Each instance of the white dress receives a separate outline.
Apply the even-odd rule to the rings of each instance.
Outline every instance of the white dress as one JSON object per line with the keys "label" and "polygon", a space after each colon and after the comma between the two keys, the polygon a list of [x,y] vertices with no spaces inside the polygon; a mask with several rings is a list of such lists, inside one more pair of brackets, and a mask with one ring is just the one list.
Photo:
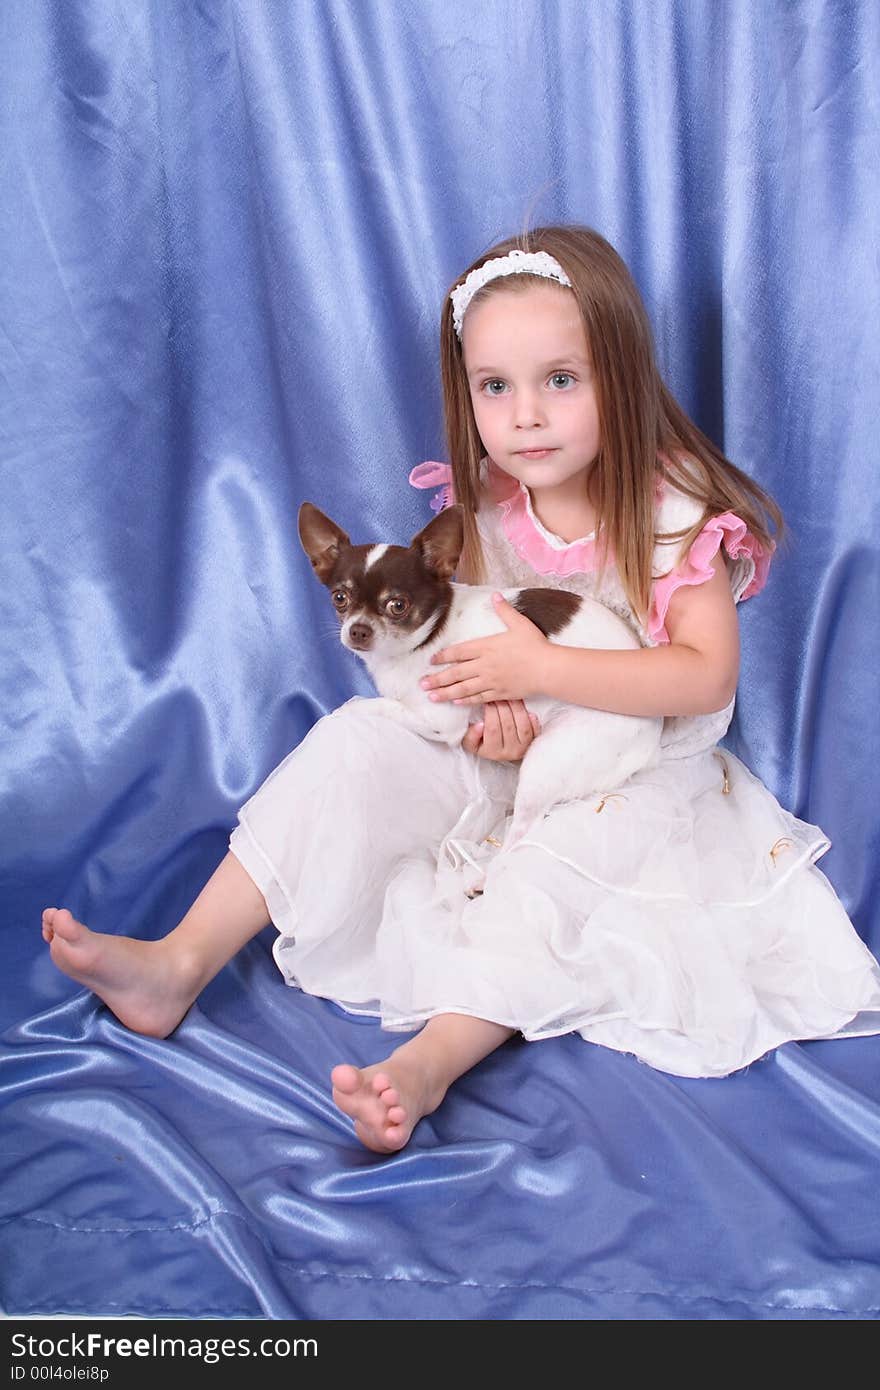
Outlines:
{"label": "white dress", "polygon": [[[274,955],[287,982],[406,1032],[438,1013],[455,1012],[492,1020],[536,1039],[577,1031],[585,1040],[632,1054],[660,1070],[688,1077],[733,1073],[785,1041],[880,1032],[880,970],[815,861],[830,847],[823,831],[790,815],[734,755],[716,746],[730,723],[733,705],[719,714],[666,720],[661,763],[625,782],[614,794],[553,808],[509,853],[500,852],[517,769],[430,741],[382,716],[378,701],[356,697],[319,721],[241,810],[229,846],[264,894],[278,932]],[[760,589],[769,559],[730,513],[709,522],[686,556],[675,543],[657,545],[652,616],[640,628],[611,569],[599,587],[592,537],[568,544],[546,532],[531,510],[527,489],[497,471],[484,469],[485,499],[479,518],[489,579],[500,586],[551,585],[598,597],[630,621],[645,646],[666,640],[663,619],[672,591],[709,578],[709,563],[722,544],[736,600]],[[695,522],[691,501],[668,487],[658,499],[658,534]],[[447,466],[422,464],[410,477],[416,487],[447,483],[438,505],[450,500]]]}

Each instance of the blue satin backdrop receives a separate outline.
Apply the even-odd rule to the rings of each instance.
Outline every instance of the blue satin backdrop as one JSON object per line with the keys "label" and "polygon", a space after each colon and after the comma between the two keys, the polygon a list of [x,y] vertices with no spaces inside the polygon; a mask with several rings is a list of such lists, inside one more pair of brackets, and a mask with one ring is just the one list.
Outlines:
{"label": "blue satin backdrop", "polygon": [[296,507],[311,498],[360,539],[406,540],[431,514],[406,475],[424,457],[442,457],[436,330],[445,285],[494,238],[542,220],[586,221],[617,244],[645,293],[668,381],[705,429],[782,503],[793,533],[763,596],[742,609],[744,660],[733,746],[790,808],[827,829],[836,846],[823,863],[864,938],[878,951],[878,417],[880,293],[876,255],[880,9],[872,0],[386,0],[9,0],[0,10],[2,581],[3,983],[0,1299],[6,1312],[322,1318],[871,1318],[880,1308],[877,1172],[880,1039],[789,1046],[727,1081],[680,1081],[574,1038],[506,1047],[465,1079],[402,1155],[382,1161],[362,1150],[327,1095],[331,1064],[379,1058],[389,1042],[374,1024],[284,988],[263,933],[212,983],[171,1040],[136,1037],[50,965],[38,936],[41,906],[62,901],[97,928],[154,939],[170,929],[223,854],[237,807],[322,713],[369,685],[334,637],[334,625],[296,539]]}

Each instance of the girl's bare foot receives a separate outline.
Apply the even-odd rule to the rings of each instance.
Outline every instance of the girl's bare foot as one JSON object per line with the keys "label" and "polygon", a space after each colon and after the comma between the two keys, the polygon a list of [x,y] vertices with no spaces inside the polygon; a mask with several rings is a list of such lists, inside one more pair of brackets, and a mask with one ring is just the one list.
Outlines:
{"label": "girl's bare foot", "polygon": [[49,944],[52,960],[59,969],[97,994],[127,1028],[150,1036],[164,1038],[180,1023],[204,983],[194,962],[187,964],[179,951],[171,952],[164,941],[151,942],[96,933],[75,919],[67,909],[47,908],[42,915],[42,935]]}
{"label": "girl's bare foot", "polygon": [[394,1153],[406,1145],[418,1120],[438,1108],[445,1094],[445,1085],[432,1083],[422,1066],[410,1062],[398,1052],[393,1054],[384,1062],[362,1069],[346,1064],[336,1066],[331,1073],[334,1101],[341,1110],[355,1120],[355,1132],[365,1146],[379,1153]]}
{"label": "girl's bare foot", "polygon": [[355,1119],[355,1133],[368,1148],[381,1153],[396,1152],[406,1145],[418,1120],[438,1109],[451,1083],[512,1037],[513,1027],[466,1015],[445,1012],[431,1017],[416,1035],[394,1051],[384,1062],[362,1069],[345,1064],[332,1069],[333,1099],[342,1111]]}

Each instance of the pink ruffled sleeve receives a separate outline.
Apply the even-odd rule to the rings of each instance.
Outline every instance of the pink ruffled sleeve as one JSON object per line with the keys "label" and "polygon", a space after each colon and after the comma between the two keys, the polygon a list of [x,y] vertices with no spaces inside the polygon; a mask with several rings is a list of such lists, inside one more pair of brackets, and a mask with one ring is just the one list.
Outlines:
{"label": "pink ruffled sleeve", "polygon": [[439,512],[454,504],[454,496],[451,465],[437,461],[425,461],[412,469],[409,475],[410,484],[419,489],[439,488],[429,505],[434,512]]}
{"label": "pink ruffled sleeve", "polygon": [[683,586],[696,586],[707,582],[715,572],[713,562],[721,547],[732,561],[731,588],[737,602],[759,593],[766,583],[772,552],[766,549],[748,530],[745,522],[730,511],[709,520],[675,568],[655,581],[647,628],[648,634],[659,643],[668,643],[669,638],[665,625],[670,601],[674,593]]}

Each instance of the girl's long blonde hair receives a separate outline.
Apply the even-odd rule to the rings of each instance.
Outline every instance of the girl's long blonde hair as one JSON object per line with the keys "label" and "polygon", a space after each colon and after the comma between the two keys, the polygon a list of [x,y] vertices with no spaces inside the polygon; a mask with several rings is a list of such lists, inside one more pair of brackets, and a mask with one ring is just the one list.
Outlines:
{"label": "girl's long blonde hair", "polygon": [[[651,329],[642,300],[627,267],[608,242],[589,228],[577,226],[545,226],[506,240],[486,251],[456,280],[455,286],[485,261],[515,250],[549,252],[565,270],[579,307],[592,360],[602,443],[591,474],[591,496],[595,504],[603,564],[612,558],[634,612],[643,618],[649,609],[655,534],[654,499],[658,475],[703,506],[701,521],[689,531],[668,535],[689,544],[710,516],[733,510],[764,547],[771,550],[782,532],[782,514],[773,499],[728,460],[689,418],[662,382],[655,360]],[[480,499],[479,464],[485,452],[475,424],[461,346],[453,325],[452,306],[447,293],[441,320],[441,366],[446,427],[456,501],[463,504],[465,539],[458,575],[478,584],[485,579],[485,565],[476,520]],[[494,294],[522,291],[536,283],[534,275],[516,274],[497,279],[478,290],[471,303]]]}

